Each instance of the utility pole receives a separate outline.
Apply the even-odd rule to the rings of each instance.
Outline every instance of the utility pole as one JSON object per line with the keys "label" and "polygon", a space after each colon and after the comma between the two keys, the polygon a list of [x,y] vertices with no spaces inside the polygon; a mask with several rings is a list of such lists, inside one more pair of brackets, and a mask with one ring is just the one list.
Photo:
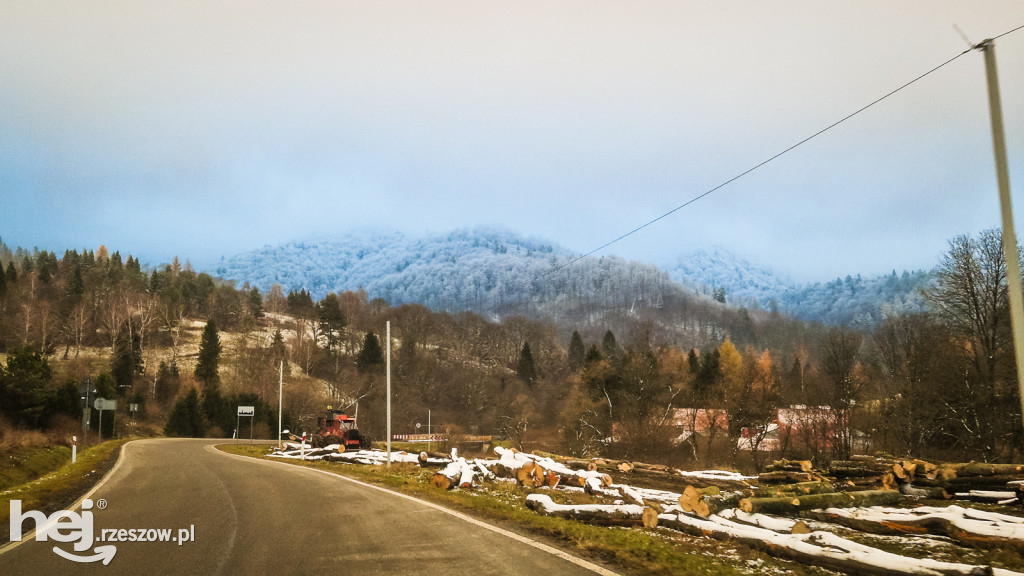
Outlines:
{"label": "utility pole", "polygon": [[280,363],[279,372],[279,423],[278,446],[279,451],[282,446],[282,421],[283,399],[283,359]]}
{"label": "utility pole", "polygon": [[386,434],[387,438],[386,443],[387,463],[386,467],[390,471],[391,463],[391,348],[390,321],[386,321],[386,326],[386,392],[387,398],[386,407]]}
{"label": "utility pole", "polygon": [[1009,299],[1015,356],[1022,411],[1022,419],[1024,419],[1024,290],[1022,286],[1017,238],[1015,231],[1011,200],[1006,146],[996,61],[994,40],[988,39],[975,46],[984,53],[986,71],[993,141],[1002,223],[1002,244],[1006,261]]}

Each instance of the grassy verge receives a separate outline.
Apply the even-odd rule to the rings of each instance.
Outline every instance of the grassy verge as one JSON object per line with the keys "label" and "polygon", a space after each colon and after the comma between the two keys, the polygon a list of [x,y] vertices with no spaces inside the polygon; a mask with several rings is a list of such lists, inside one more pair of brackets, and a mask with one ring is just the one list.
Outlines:
{"label": "grassy verge", "polygon": [[696,538],[670,531],[600,527],[569,520],[539,515],[525,507],[525,496],[530,492],[512,483],[496,482],[471,491],[463,490],[440,491],[430,486],[427,481],[432,472],[409,464],[393,465],[390,472],[382,467],[329,462],[308,462],[267,458],[267,446],[223,445],[219,449],[231,453],[331,471],[369,483],[376,484],[430,501],[517,532],[527,534],[577,555],[631,574],[713,574],[717,575],[760,574],[778,569],[782,573],[801,575],[826,574],[822,570],[783,562],[740,545]]}
{"label": "grassy verge", "polygon": [[63,466],[70,459],[71,450],[68,446],[56,445],[54,446],[22,446],[6,449],[0,451],[0,492],[36,479]]}
{"label": "grassy verge", "polygon": [[37,479],[0,491],[0,543],[6,543],[9,539],[10,500],[22,500],[23,510],[39,510],[48,515],[55,511],[64,509],[84,494],[115,464],[120,447],[128,440],[113,440],[91,447],[78,454],[74,464],[70,463],[70,449],[63,466]]}

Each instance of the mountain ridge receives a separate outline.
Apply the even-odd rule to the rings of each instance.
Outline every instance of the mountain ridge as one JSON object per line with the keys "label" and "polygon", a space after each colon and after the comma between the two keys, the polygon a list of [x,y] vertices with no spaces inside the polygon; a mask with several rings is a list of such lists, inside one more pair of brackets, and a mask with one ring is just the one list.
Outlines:
{"label": "mountain ridge", "polygon": [[260,248],[222,259],[214,271],[218,276],[255,286],[266,293],[276,283],[286,291],[305,289],[318,298],[329,292],[362,289],[393,304],[416,303],[447,311],[466,309],[484,313],[525,311],[562,313],[554,307],[598,300],[628,307],[655,306],[670,293],[692,292],[740,307],[778,311],[808,321],[830,324],[871,327],[892,313],[923,311],[927,306],[921,293],[934,279],[934,271],[907,271],[865,279],[856,274],[832,281],[800,284],[766,266],[754,264],[722,247],[688,252],[666,267],[612,256],[583,258],[569,267],[558,269],[579,255],[547,240],[522,236],[512,231],[483,227],[430,235],[409,235],[399,232],[355,232],[333,237],[320,237]]}

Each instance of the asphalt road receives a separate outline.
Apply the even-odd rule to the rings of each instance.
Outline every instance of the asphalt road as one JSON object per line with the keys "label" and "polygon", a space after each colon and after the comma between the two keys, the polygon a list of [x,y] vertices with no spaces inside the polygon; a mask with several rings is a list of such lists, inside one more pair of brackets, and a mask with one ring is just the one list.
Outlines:
{"label": "asphalt road", "polygon": [[[594,574],[592,568],[559,556],[546,547],[415,500],[310,469],[225,454],[212,446],[220,440],[154,439],[129,442],[116,468],[89,497],[93,502],[93,539],[108,538],[83,552],[74,552],[74,543],[26,540],[35,522],[24,519],[26,541],[0,554],[0,575],[65,574],[231,574],[458,575],[462,576],[543,574],[554,575]],[[157,529],[170,529],[171,538],[194,534],[194,541],[108,541],[119,528],[159,539]],[[112,544],[117,550],[109,564],[72,562],[52,550],[54,546],[80,557],[92,557]],[[73,537],[86,531],[61,531]]]}

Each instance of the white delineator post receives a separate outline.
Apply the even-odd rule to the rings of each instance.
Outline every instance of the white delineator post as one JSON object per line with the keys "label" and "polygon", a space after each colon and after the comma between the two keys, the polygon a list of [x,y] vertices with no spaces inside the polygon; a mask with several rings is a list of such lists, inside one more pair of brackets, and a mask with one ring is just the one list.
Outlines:
{"label": "white delineator post", "polygon": [[390,321],[386,321],[386,326],[386,393],[387,397],[386,406],[386,444],[387,462],[386,467],[390,470],[391,458],[391,350]]}
{"label": "white delineator post", "polygon": [[1021,398],[1022,418],[1024,420],[1024,290],[1022,286],[1017,238],[1015,232],[1012,209],[1006,147],[995,53],[994,41],[990,39],[984,41],[977,46],[984,54],[987,80],[994,151],[1002,221],[1002,242],[1006,264],[1008,290],[1018,383]]}

